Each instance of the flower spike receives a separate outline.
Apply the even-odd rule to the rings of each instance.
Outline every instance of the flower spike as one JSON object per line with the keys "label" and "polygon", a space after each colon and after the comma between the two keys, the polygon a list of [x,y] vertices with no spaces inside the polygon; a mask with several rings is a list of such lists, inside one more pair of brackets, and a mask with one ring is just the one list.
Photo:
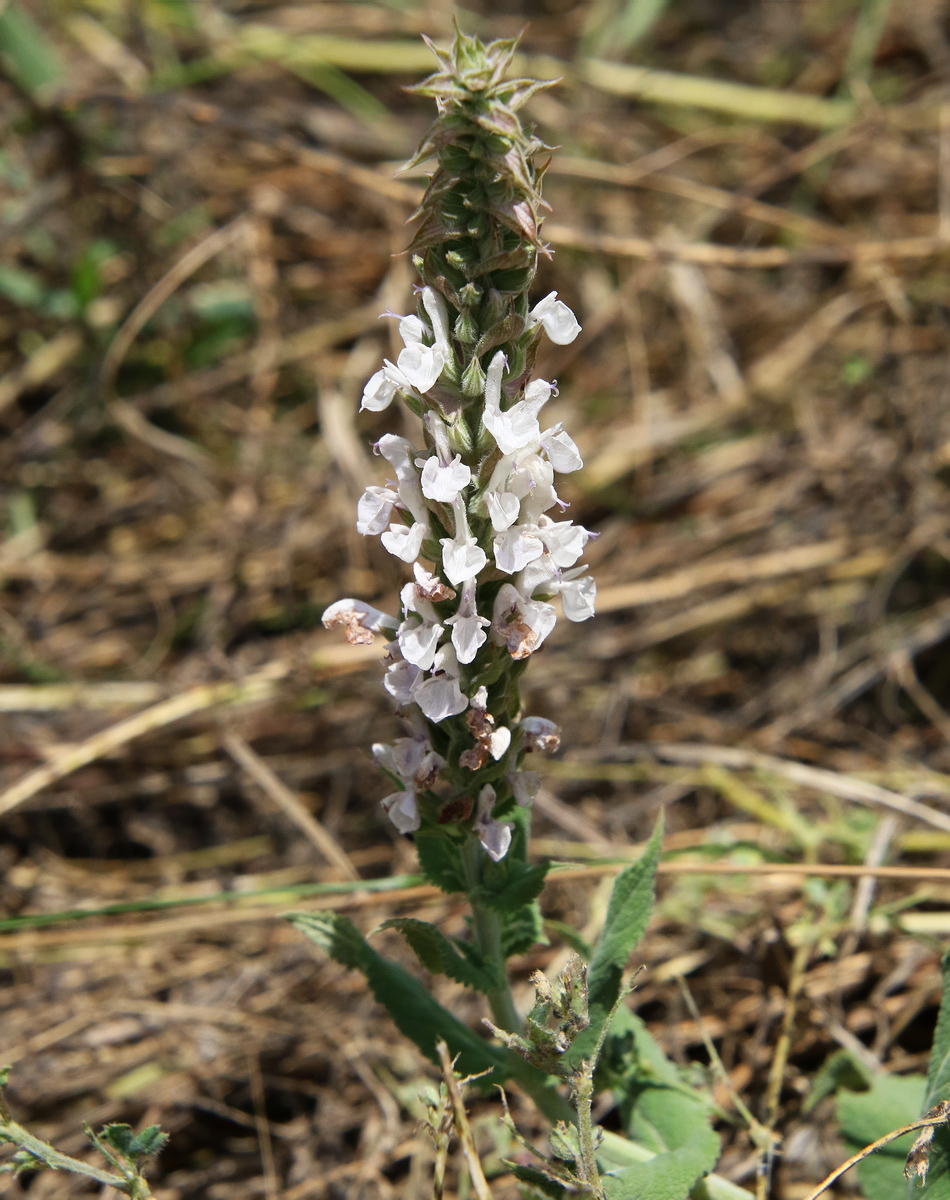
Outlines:
{"label": "flower spike", "polygon": [[399,832],[463,836],[492,862],[501,863],[514,843],[523,854],[525,813],[538,787],[537,774],[521,769],[525,752],[555,749],[558,732],[550,722],[522,714],[518,686],[521,668],[555,630],[559,604],[569,621],[593,616],[595,585],[578,561],[593,534],[563,518],[554,475],[582,467],[579,450],[560,422],[543,428],[540,413],[558,387],[532,374],[541,337],[566,346],[582,332],[575,316],[554,291],[535,303],[528,297],[540,255],[548,253],[539,236],[545,210],[540,187],[549,148],[522,125],[518,110],[546,83],[506,78],[518,40],[483,43],[457,29],[449,50],[433,49],[439,69],[410,91],[436,100],[438,116],[409,166],[436,159],[409,250],[420,277],[417,312],[396,318],[403,349],[365,384],[360,408],[379,413],[399,399],[421,420],[417,441],[385,433],[375,446],[396,477],[368,484],[358,504],[357,531],[378,538],[392,555],[412,566],[413,579],[401,588],[402,621],[354,599],[339,601],[324,613],[324,624],[342,626],[350,642],[369,642],[378,632],[387,637],[385,687],[406,720],[411,735],[372,747],[374,756],[394,785],[381,804]]}

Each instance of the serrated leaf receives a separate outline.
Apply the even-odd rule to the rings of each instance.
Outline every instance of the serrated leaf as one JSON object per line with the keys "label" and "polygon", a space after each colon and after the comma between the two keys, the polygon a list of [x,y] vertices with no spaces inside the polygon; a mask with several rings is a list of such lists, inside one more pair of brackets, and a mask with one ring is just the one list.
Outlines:
{"label": "serrated leaf", "polygon": [[528,864],[512,856],[509,863],[507,858],[494,866],[505,868],[498,873],[498,882],[488,881],[479,891],[479,901],[487,907],[503,913],[511,913],[533,902],[542,892],[549,867],[549,863]]}
{"label": "serrated leaf", "polygon": [[465,879],[460,864],[460,853],[457,846],[444,831],[439,829],[431,830],[421,829],[415,836],[415,844],[422,874],[429,883],[447,893],[466,891]]}
{"label": "serrated leaf", "polygon": [[569,1054],[569,1062],[575,1064],[592,1053],[619,996],[631,953],[639,941],[648,923],[654,903],[656,870],[661,850],[663,825],[661,816],[641,858],[618,876],[613,888],[603,929],[595,947],[588,971],[589,1027],[576,1040]]}
{"label": "serrated leaf", "polygon": [[387,1010],[400,1031],[434,1062],[439,1062],[435,1044],[443,1038],[453,1056],[458,1055],[458,1069],[461,1074],[475,1074],[489,1069],[492,1073],[485,1082],[496,1085],[512,1077],[539,1081],[543,1078],[516,1054],[487,1042],[457,1019],[434,999],[427,988],[397,964],[378,954],[363,937],[353,923],[342,914],[321,912],[288,914],[290,922],[342,965],[359,970],[366,978],[375,997]]}
{"label": "serrated leaf", "polygon": [[481,967],[462,954],[450,940],[431,924],[410,918],[396,918],[381,924],[380,929],[396,928],[403,935],[425,969],[434,974],[443,974],[463,985],[485,994],[499,985],[487,968]]}
{"label": "serrated leaf", "polygon": [[502,921],[502,942],[505,959],[527,953],[540,944],[547,944],[540,907],[535,901],[522,906],[514,912],[504,914]]}
{"label": "serrated leaf", "polygon": [[[919,1114],[926,1084],[923,1076],[897,1076],[875,1075],[868,1090],[861,1092],[842,1091],[838,1096],[837,1113],[842,1135],[850,1153],[854,1153],[893,1130],[914,1121]],[[904,1194],[907,1186],[903,1176],[904,1162],[913,1140],[913,1134],[908,1134],[868,1156],[858,1164],[857,1171],[866,1200],[891,1200]]]}
{"label": "serrated leaf", "polygon": [[655,877],[662,844],[663,824],[661,816],[640,860],[619,874],[613,889],[603,930],[600,936],[589,968],[588,979],[591,1023],[599,1028],[607,1018],[620,993],[622,978],[632,952],[643,935],[652,912],[655,894]]}

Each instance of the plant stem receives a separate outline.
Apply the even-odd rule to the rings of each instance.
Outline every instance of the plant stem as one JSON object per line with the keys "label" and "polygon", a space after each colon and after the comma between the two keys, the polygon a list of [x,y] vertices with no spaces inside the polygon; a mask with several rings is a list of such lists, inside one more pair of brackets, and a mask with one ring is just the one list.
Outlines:
{"label": "plant stem", "polygon": [[507,967],[504,956],[500,914],[495,910],[477,902],[475,896],[480,886],[483,861],[485,853],[476,837],[469,836],[462,850],[462,862],[465,873],[469,900],[472,914],[472,928],[475,944],[489,968],[495,983],[486,993],[494,1022],[509,1033],[520,1033],[523,1027],[521,1018],[515,1006],[507,977]]}

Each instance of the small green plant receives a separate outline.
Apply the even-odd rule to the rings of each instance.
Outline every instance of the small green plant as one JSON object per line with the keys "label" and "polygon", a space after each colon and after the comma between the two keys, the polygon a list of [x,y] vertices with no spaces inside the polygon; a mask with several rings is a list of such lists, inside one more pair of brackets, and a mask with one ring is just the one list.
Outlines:
{"label": "small green plant", "polygon": [[112,1123],[95,1132],[89,1126],[84,1127],[90,1141],[113,1169],[106,1170],[62,1153],[32,1134],[12,1118],[3,1100],[3,1091],[9,1078],[9,1068],[1,1068],[0,1073],[0,1144],[13,1145],[15,1151],[0,1167],[0,1174],[17,1174],[46,1170],[65,1170],[110,1187],[134,1200],[146,1200],[152,1195],[144,1174],[145,1160],[159,1153],[167,1141],[167,1137],[156,1124],[135,1133],[129,1125]]}

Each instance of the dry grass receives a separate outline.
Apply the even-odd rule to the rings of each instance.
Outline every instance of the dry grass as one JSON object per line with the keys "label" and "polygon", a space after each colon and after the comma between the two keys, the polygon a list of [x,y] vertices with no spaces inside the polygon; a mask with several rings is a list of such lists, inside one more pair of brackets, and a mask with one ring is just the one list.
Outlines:
{"label": "dry grass", "polygon": [[[19,1118],[75,1153],[81,1120],[160,1121],[174,1138],[154,1171],[157,1197],[426,1197],[430,1154],[416,1125],[419,1067],[356,978],[323,961],[279,918],[305,884],[336,885],[305,902],[348,907],[366,930],[390,915],[422,914],[459,934],[462,908],[422,888],[347,888],[413,870],[413,852],[383,820],[367,746],[393,729],[374,662],[318,627],[323,606],[347,593],[392,607],[399,566],[353,530],[353,504],[375,465],[368,446],[392,417],[356,416],[361,385],[390,347],[378,312],[408,308],[411,270],[402,252],[420,178],[393,175],[430,120],[425,105],[400,91],[428,68],[416,34],[447,35],[451,5],[56,5],[30,5],[57,48],[63,74],[46,93],[0,81],[0,106],[10,121],[0,172],[6,234],[0,258],[0,459],[6,515],[0,614],[0,897],[10,918],[132,904],[133,909],[0,930],[0,1059],[16,1064],[10,1098]],[[589,557],[603,596],[595,624],[559,631],[528,674],[530,709],[563,719],[566,748],[538,804],[537,852],[591,865],[551,879],[548,912],[591,931],[602,913],[606,856],[630,855],[665,805],[670,853],[636,1002],[674,1057],[703,1060],[703,1042],[674,981],[684,975],[736,1091],[786,1138],[774,1200],[800,1198],[840,1157],[826,1107],[806,1116],[801,1102],[820,1064],[840,1045],[891,1071],[921,1070],[932,1032],[950,887],[950,417],[947,342],[950,308],[950,146],[943,88],[950,48],[940,5],[893,2],[868,58],[854,4],[690,1],[671,6],[630,58],[670,77],[618,72],[578,58],[590,5],[527,3],[526,65],[565,75],[532,109],[543,138],[561,146],[547,179],[553,263],[545,265],[538,294],[557,287],[585,323],[574,347],[549,349],[541,372],[560,381],[557,409],[585,451],[586,471],[566,486],[574,519],[601,531]],[[751,1184],[752,1144],[725,1124],[724,1174]],[[84,1194],[78,1182],[49,1174],[7,1194],[49,1198]],[[524,17],[494,14],[469,26],[491,37],[515,32]],[[473,1106],[489,1169],[496,1109]],[[554,970],[563,958],[557,940],[518,968]],[[782,1077],[773,1067],[783,1022],[790,1034]],[[466,998],[445,991],[456,1010],[479,1017]]]}

